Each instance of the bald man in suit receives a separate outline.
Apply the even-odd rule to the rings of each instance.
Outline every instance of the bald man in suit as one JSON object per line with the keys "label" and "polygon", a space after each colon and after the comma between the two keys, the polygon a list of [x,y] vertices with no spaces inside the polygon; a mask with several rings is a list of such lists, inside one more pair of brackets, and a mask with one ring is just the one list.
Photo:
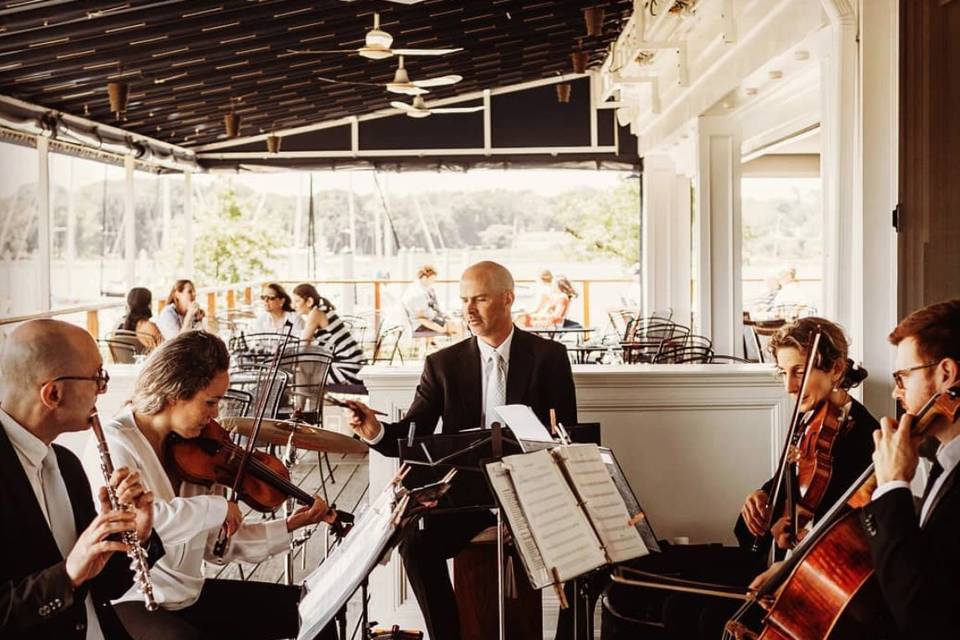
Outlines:
{"label": "bald man in suit", "polygon": [[134,528],[147,546],[148,560],[154,562],[163,552],[158,539],[152,535],[153,496],[142,485],[139,474],[117,469],[111,480],[121,504],[133,505],[134,511],[113,511],[104,487],[98,494],[102,513],[98,517],[90,487],[79,460],[65,448],[51,443],[61,433],[87,429],[97,396],[105,391],[108,379],[96,343],[82,328],[55,320],[33,320],[17,327],[5,342],[0,360],[5,386],[0,407],[0,638],[110,640],[128,637],[109,604],[131,586],[132,576],[123,543],[109,537]]}
{"label": "bald man in suit", "polygon": [[[382,425],[370,409],[360,402],[352,402],[351,427],[375,449],[386,456],[398,456],[398,439],[407,437],[410,425],[414,423],[417,436],[431,435],[442,417],[442,433],[452,433],[476,427],[486,428],[499,419],[494,408],[506,404],[530,405],[543,423],[549,422],[549,411],[554,408],[559,422],[572,426],[577,421],[575,390],[569,361],[564,346],[515,328],[510,310],[515,299],[513,278],[508,270],[495,262],[480,262],[468,268],[461,277],[460,289],[464,316],[474,337],[427,356],[413,403],[400,422]],[[419,602],[431,640],[456,640],[461,637],[457,606],[445,560],[457,554],[479,532],[496,522],[489,511],[427,517],[423,530],[411,532],[399,546],[408,576]]]}

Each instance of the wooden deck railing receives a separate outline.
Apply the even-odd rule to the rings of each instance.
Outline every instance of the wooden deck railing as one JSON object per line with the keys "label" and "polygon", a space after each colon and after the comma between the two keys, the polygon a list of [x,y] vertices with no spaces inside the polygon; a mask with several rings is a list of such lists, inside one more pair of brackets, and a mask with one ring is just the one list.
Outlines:
{"label": "wooden deck railing", "polygon": [[[204,307],[207,317],[215,318],[219,312],[251,307],[265,281],[250,281],[216,287],[205,287],[197,291],[197,298]],[[0,318],[0,329],[36,318],[63,318],[83,314],[87,331],[96,338],[102,337],[102,312],[111,311],[114,316],[125,308],[124,300],[72,306],[40,312]],[[378,329],[383,316],[384,287],[391,285],[407,286],[410,280],[355,279],[347,280],[325,280],[309,280],[321,289],[346,286],[372,288],[371,304],[366,310],[372,311],[374,330]],[[572,281],[580,290],[583,308],[583,324],[589,327],[591,319],[591,299],[591,285],[602,284],[618,284],[626,286],[631,281],[623,278],[580,278]],[[304,280],[273,280],[290,289]],[[436,280],[437,285],[457,285],[459,280]],[[157,314],[164,307],[165,299],[155,300]],[[536,280],[517,280],[517,284],[524,285],[534,284]]]}

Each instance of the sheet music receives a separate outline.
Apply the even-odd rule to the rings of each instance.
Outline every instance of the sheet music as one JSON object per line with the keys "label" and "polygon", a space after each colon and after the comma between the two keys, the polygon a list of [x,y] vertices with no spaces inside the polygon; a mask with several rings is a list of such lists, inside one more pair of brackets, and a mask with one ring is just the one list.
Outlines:
{"label": "sheet music", "polygon": [[495,409],[498,414],[519,440],[554,443],[554,441],[547,429],[529,406],[516,404],[496,407]]}
{"label": "sheet music", "polygon": [[552,453],[561,460],[575,490],[579,495],[611,561],[620,562],[648,554],[648,550],[637,530],[628,523],[631,516],[600,455],[599,447],[594,444],[578,444],[554,449]]}
{"label": "sheet music", "polygon": [[566,581],[605,564],[606,559],[598,539],[554,459],[548,449],[535,452],[505,457],[503,462],[509,472],[523,509],[546,566],[557,569],[561,581]]}
{"label": "sheet music", "polygon": [[518,497],[509,473],[501,462],[494,462],[486,465],[487,473],[492,487],[498,496],[500,504],[507,518],[514,541],[519,551],[532,586],[536,589],[541,589],[551,584],[553,580],[540,552],[521,507]]}
{"label": "sheet music", "polygon": [[354,527],[339,545],[335,547],[325,561],[304,580],[303,585],[306,593],[302,598],[298,607],[301,621],[298,640],[313,640],[334,617],[377,563],[393,532],[392,514],[394,486],[390,483],[367,510],[358,517]]}

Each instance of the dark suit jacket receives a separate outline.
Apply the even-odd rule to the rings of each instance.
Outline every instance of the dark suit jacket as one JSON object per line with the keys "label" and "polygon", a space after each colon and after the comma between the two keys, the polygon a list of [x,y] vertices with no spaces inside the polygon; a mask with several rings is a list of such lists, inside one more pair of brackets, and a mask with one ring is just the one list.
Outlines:
{"label": "dark suit jacket", "polygon": [[[820,504],[814,515],[814,522],[820,519],[842,496],[872,462],[872,454],[874,450],[873,431],[879,428],[879,424],[863,405],[854,399],[850,410],[849,425],[838,437],[834,445],[832,471],[828,487]],[[735,534],[741,547],[746,548],[752,547],[754,538],[747,528],[741,515],[735,526]],[[772,541],[770,534],[761,539],[760,552],[766,554]],[[774,480],[772,477],[762,487],[770,496]],[[781,513],[783,508],[782,499],[773,513]]]}
{"label": "dark suit jacket", "polygon": [[[65,569],[65,563],[17,455],[4,430],[0,427],[0,639],[85,639],[87,619],[84,601],[91,589],[101,628],[108,640],[128,637],[108,601],[122,595],[133,583],[126,554],[115,553],[99,576],[77,589],[73,589]],[[89,484],[80,462],[74,454],[59,445],[53,445],[56,449],[60,468],[73,509],[78,536],[97,515]],[[163,554],[158,538],[153,535],[147,550],[151,564]]]}
{"label": "dark suit jacket", "polygon": [[912,494],[907,488],[892,490],[865,507],[861,516],[870,547],[878,580],[885,600],[895,619],[902,638],[960,638],[960,467],[956,467],[947,477],[938,495],[925,525],[921,529]]}
{"label": "dark suit jacket", "polygon": [[[482,406],[481,361],[477,338],[473,337],[427,356],[414,400],[402,420],[394,424],[384,424],[384,436],[374,449],[385,455],[394,457],[398,455],[397,439],[407,437],[410,423],[415,423],[417,437],[433,434],[439,419],[443,418],[442,433],[452,433],[481,426]],[[555,409],[558,421],[566,425],[577,424],[575,389],[569,360],[563,345],[515,328],[511,345],[507,377],[507,403],[530,405],[543,424],[549,424],[549,409]]]}

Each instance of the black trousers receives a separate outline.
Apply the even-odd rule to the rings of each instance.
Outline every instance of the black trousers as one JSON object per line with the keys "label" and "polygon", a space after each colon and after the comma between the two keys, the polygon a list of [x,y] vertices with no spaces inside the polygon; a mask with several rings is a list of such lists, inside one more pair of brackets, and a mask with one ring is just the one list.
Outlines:
{"label": "black trousers", "polygon": [[[197,602],[184,609],[173,611],[162,608],[154,612],[147,611],[141,602],[126,602],[113,605],[117,615],[134,640],[201,640],[205,639],[244,640],[264,640],[296,638],[299,624],[297,607],[300,596],[300,587],[266,583],[211,579],[206,579]],[[336,640],[335,625],[331,623],[322,636],[323,640]]]}
{"label": "black trousers", "polygon": [[459,640],[461,636],[458,609],[446,561],[459,553],[477,533],[496,523],[495,516],[488,511],[430,515],[424,519],[424,530],[414,529],[406,534],[399,547],[407,575],[424,617],[428,633],[432,640]]}

